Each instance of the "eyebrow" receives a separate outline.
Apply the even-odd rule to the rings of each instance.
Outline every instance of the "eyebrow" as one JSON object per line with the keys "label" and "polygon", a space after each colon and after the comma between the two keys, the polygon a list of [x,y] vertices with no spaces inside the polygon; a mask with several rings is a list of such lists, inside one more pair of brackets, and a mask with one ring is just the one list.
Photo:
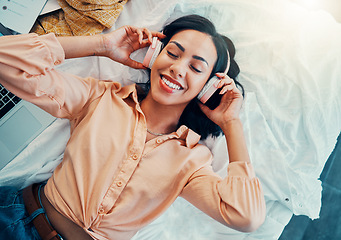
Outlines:
{"label": "eyebrow", "polygon": [[[175,41],[171,41],[170,43],[174,43],[182,52],[185,52],[185,48],[179,43]],[[195,55],[193,55],[193,58],[204,62],[208,65],[209,65],[207,61],[202,57]]]}

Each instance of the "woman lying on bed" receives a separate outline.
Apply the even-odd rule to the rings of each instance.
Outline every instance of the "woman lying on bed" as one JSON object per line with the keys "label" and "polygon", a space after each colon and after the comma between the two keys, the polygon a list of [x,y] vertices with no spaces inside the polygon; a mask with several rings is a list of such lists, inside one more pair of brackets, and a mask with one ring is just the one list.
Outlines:
{"label": "woman lying on bed", "polygon": [[[178,19],[164,28],[163,34],[128,26],[107,34],[87,37],[69,37],[57,38],[52,34],[41,36],[31,34],[0,38],[0,83],[20,97],[35,104],[55,116],[70,119],[71,136],[66,148],[63,161],[56,169],[46,185],[38,184],[20,191],[10,188],[1,188],[1,204],[0,223],[0,239],[34,239],[38,232],[41,237],[56,235],[56,240],[61,236],[65,239],[129,239],[140,229],[161,215],[179,195],[213,218],[229,227],[242,231],[253,231],[263,223],[265,216],[265,203],[262,190],[249,159],[239,115],[243,97],[235,82],[224,73],[226,67],[230,68],[229,74],[234,78],[240,70],[232,58],[228,65],[229,54],[233,59],[233,45],[230,41],[230,54],[227,53],[227,39],[218,34],[210,21],[198,16],[192,15]],[[81,78],[55,70],[54,66],[60,64],[64,59],[94,55],[106,56],[116,61],[134,68],[146,68],[129,58],[132,52],[150,45],[154,35],[162,40],[164,47],[151,68],[149,92],[141,95],[136,85],[124,86],[111,81],[101,81],[91,78]],[[209,135],[217,136],[221,133],[225,134],[229,155],[228,176],[223,180],[211,169],[212,155],[207,147],[197,143]],[[219,79],[221,103],[213,110],[198,102],[196,97],[210,77],[216,75]],[[32,220],[41,210],[31,214],[33,204],[42,205],[46,213]],[[50,221],[38,226],[37,222],[46,220]],[[24,205],[31,210],[25,211]]]}

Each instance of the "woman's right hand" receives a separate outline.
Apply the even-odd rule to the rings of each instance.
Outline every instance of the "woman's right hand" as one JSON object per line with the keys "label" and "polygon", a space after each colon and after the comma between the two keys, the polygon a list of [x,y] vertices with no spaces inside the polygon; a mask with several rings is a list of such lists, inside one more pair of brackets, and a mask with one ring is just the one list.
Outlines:
{"label": "woman's right hand", "polygon": [[152,32],[145,28],[140,28],[132,26],[124,26],[114,31],[103,35],[102,34],[103,44],[103,55],[112,59],[113,60],[133,68],[140,69],[145,69],[145,67],[140,63],[131,59],[130,54],[139,49],[149,46],[152,42],[153,37],[163,38],[166,36],[159,32]]}
{"label": "woman's right hand", "polygon": [[243,101],[243,96],[241,92],[237,87],[233,79],[232,79],[223,73],[216,73],[216,76],[221,79],[217,88],[221,88],[220,93],[222,96],[221,101],[218,107],[213,110],[209,109],[206,105],[199,103],[199,105],[204,114],[212,121],[221,127],[224,132],[225,125],[228,125],[231,120],[239,120],[239,115],[240,111]]}

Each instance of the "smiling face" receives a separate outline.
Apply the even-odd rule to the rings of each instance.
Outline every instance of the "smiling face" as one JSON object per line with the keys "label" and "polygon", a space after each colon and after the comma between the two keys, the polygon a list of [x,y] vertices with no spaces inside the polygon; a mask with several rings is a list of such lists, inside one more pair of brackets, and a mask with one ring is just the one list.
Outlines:
{"label": "smiling face", "polygon": [[196,97],[205,84],[209,77],[215,64],[217,57],[216,48],[210,36],[201,32],[193,30],[184,30],[174,35],[158,56],[153,65],[151,71],[151,86],[150,93],[155,101],[161,104],[168,105],[179,105],[186,106],[192,99]]}

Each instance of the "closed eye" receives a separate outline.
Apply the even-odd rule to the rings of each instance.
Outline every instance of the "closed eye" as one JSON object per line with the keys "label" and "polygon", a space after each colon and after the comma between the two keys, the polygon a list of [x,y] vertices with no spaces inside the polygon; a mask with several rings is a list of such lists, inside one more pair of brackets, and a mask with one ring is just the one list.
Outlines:
{"label": "closed eye", "polygon": [[173,53],[168,50],[167,49],[167,53],[170,57],[175,58],[179,57],[177,55]]}
{"label": "closed eye", "polygon": [[196,72],[199,73],[203,72],[202,71],[198,69],[191,65],[190,68]]}
{"label": "closed eye", "polygon": [[[179,56],[168,50],[167,51],[167,55],[174,59],[180,58],[179,57]],[[197,73],[201,73],[202,71],[192,65],[189,66],[190,68],[191,69]]]}

